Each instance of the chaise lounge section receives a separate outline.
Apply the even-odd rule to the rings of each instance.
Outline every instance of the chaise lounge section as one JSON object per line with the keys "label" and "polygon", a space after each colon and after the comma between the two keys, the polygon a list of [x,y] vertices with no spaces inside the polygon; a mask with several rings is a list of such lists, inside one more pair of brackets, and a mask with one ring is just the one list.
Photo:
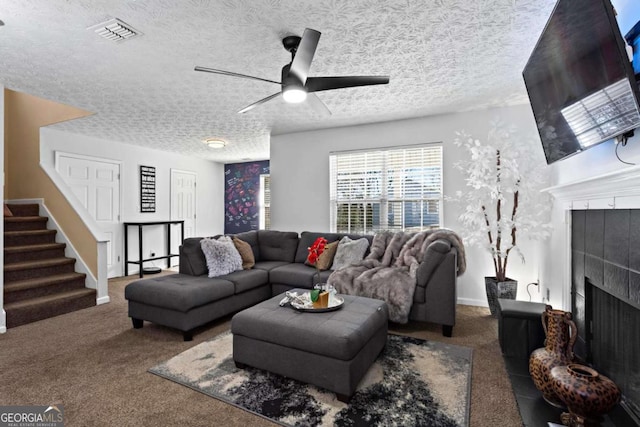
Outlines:
{"label": "chaise lounge section", "polygon": [[[131,283],[125,288],[125,297],[128,301],[128,312],[135,328],[142,328],[144,320],[183,331],[184,340],[191,340],[194,329],[224,316],[244,309],[294,288],[312,289],[315,284],[326,282],[332,270],[319,272],[313,267],[305,264],[307,249],[319,236],[325,237],[329,243],[341,240],[346,234],[309,232],[298,233],[269,230],[260,230],[236,234],[237,238],[250,245],[255,259],[254,267],[209,279],[206,259],[200,245],[201,238],[187,238],[180,248],[180,265],[178,274],[138,280]],[[444,336],[451,336],[455,324],[457,275],[458,271],[457,251],[448,240],[437,239],[428,247],[434,255],[422,261],[416,273],[417,284],[409,319],[442,324]],[[365,238],[371,243],[373,236],[349,235],[351,239]]]}

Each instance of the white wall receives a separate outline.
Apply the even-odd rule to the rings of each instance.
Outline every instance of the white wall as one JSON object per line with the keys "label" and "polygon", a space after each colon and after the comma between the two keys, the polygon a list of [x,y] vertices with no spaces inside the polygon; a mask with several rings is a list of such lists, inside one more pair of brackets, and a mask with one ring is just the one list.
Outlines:
{"label": "white wall", "polygon": [[[122,165],[121,174],[121,222],[129,222],[170,221],[170,169],[176,169],[195,172],[197,177],[196,214],[196,236],[209,236],[222,233],[224,226],[224,164],[164,151],[150,149],[105,139],[91,137],[43,127],[41,131],[41,162],[55,169],[55,152],[58,151],[119,161]],[[140,165],[152,166],[156,167],[156,213],[140,213],[139,170]],[[157,256],[166,254],[165,226],[144,227],[143,236],[144,257],[148,257],[150,251],[154,251]],[[130,227],[129,259],[133,260],[137,259],[137,227]],[[145,263],[145,266],[154,265],[165,267],[165,260]],[[138,271],[138,266],[131,264],[129,268],[129,274]],[[178,259],[173,257],[173,263],[177,264]]]}
{"label": "white wall", "polygon": [[[328,231],[330,226],[329,197],[329,152],[434,142],[443,142],[443,174],[445,195],[453,195],[456,191],[464,189],[465,184],[462,174],[452,166],[466,154],[452,143],[456,131],[465,130],[477,138],[486,140],[491,121],[498,117],[506,123],[516,125],[520,131],[529,134],[539,144],[534,120],[529,105],[473,112],[426,117],[414,119],[272,136],[271,141],[271,212],[272,228],[277,230],[304,231]],[[467,248],[467,272],[458,279],[458,299],[461,304],[486,305],[484,276],[495,276],[489,254],[477,248]],[[527,284],[538,279],[539,244],[522,239],[521,243],[527,262],[524,266],[517,258],[510,260],[508,276],[519,281],[518,299],[528,299],[525,289]],[[459,209],[449,203],[444,204],[444,226],[456,230],[460,229],[457,220]],[[531,287],[534,302],[541,299],[535,287]],[[544,162],[543,151],[539,147],[540,161]],[[513,141],[520,144],[525,141]]]}

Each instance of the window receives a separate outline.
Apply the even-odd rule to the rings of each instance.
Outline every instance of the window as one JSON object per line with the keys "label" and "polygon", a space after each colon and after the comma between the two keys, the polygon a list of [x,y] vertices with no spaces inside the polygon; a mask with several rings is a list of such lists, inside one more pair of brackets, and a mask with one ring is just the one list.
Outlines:
{"label": "window", "polygon": [[267,230],[270,229],[270,174],[261,174],[260,177],[260,196],[259,201],[260,211],[259,228]]}
{"label": "window", "polygon": [[442,225],[442,144],[429,144],[398,148],[381,149],[373,151],[339,152],[330,155],[330,176],[331,228],[333,232],[370,233],[382,230],[394,230],[417,231]]}

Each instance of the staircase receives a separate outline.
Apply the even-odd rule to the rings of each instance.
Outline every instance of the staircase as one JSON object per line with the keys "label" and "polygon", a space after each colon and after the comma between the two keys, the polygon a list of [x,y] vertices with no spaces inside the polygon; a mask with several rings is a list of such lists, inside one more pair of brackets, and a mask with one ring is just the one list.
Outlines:
{"label": "staircase", "polygon": [[8,206],[14,216],[4,218],[4,306],[8,328],[30,323],[96,305],[96,290],[85,288],[85,274],[75,272],[75,259],[64,256],[66,244],[55,242],[56,231],[46,229],[48,218],[39,216],[39,206],[34,204]]}

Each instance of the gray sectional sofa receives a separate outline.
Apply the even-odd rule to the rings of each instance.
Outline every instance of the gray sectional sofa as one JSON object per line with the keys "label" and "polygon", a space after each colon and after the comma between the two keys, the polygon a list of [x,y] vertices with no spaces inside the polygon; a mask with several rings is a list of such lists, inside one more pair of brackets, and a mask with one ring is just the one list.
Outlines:
{"label": "gray sectional sofa", "polygon": [[[256,261],[254,268],[209,279],[206,260],[200,246],[200,238],[186,238],[180,248],[180,265],[178,274],[138,280],[131,283],[124,290],[134,328],[142,328],[144,320],[182,330],[185,340],[192,340],[193,329],[231,313],[236,312],[294,288],[312,288],[317,283],[325,283],[332,271],[323,271],[318,274],[315,268],[304,264],[307,256],[307,248],[320,236],[325,237],[329,243],[340,239],[346,234],[332,233],[304,232],[299,236],[297,232],[285,232],[270,230],[258,230],[238,234],[234,236],[250,244]],[[430,244],[427,252],[432,254],[423,261],[417,271],[417,285],[409,319],[442,324],[444,336],[451,336],[456,314],[457,251],[447,240],[439,239]],[[353,239],[365,237],[371,242],[373,236],[347,235]]]}

